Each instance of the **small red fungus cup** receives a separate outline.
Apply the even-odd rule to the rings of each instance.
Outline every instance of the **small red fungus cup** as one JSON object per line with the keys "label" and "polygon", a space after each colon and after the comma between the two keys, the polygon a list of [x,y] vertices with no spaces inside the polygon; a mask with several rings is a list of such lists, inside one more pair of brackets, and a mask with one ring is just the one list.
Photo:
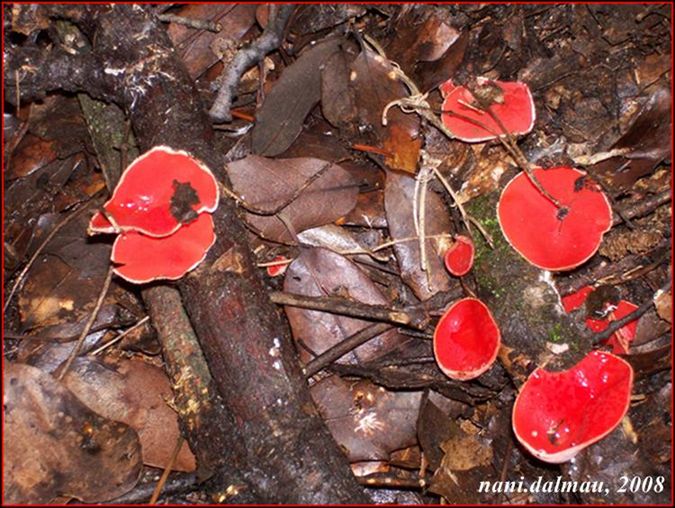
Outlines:
{"label": "small red fungus cup", "polygon": [[115,274],[132,283],[141,284],[163,279],[168,280],[177,280],[196,267],[203,261],[216,238],[213,219],[210,213],[201,213],[197,219],[182,227],[171,235],[160,238],[152,237],[133,231],[124,232],[117,237],[113,245],[111,260],[115,266],[113,270]]}
{"label": "small red fungus cup", "polygon": [[[608,311],[604,318],[587,317],[585,321],[586,327],[590,330],[596,333],[604,331],[613,321],[621,319],[638,309],[638,306],[626,300],[620,300],[614,308]],[[619,329],[607,339],[606,344],[612,347],[612,352],[616,354],[628,354],[631,342],[633,341],[637,333],[638,318],[637,318]],[[595,289],[591,286],[586,286],[577,291],[561,298],[562,305],[567,314],[581,307],[585,302],[588,297]]]}
{"label": "small red fungus cup", "polygon": [[460,277],[466,275],[471,269],[473,264],[475,249],[471,238],[461,235],[455,236],[455,241],[447,250],[444,256],[444,264],[449,273],[455,276]]}
{"label": "small red fungus cup", "polygon": [[279,255],[274,257],[271,262],[266,268],[267,275],[270,277],[277,277],[283,275],[286,271],[291,260],[283,256]]}
{"label": "small red fungus cup", "polygon": [[605,437],[618,425],[628,410],[633,382],[633,369],[627,362],[609,353],[593,351],[571,369],[558,372],[549,372],[540,368],[534,370],[521,388],[513,408],[512,425],[516,438],[531,454],[543,461],[551,463],[562,463],[570,460],[583,449]]}
{"label": "small red fungus cup", "polygon": [[165,146],[157,146],[135,159],[124,172],[109,201],[103,205],[113,224],[100,214],[94,215],[90,224],[90,232],[110,232],[111,226],[118,232],[134,231],[153,237],[169,236],[182,226],[194,221],[201,212],[214,212],[218,205],[219,193],[217,182],[210,170],[202,162],[183,151],[177,151]]}
{"label": "small red fungus cup", "polygon": [[466,298],[453,303],[440,319],[434,331],[433,344],[435,358],[438,365],[445,375],[455,380],[467,380],[476,378],[489,369],[496,358],[501,342],[501,335],[498,326],[488,308],[483,302],[474,298]]}
{"label": "small red fungus cup", "polygon": [[535,177],[547,192],[564,206],[560,209],[538,190],[525,172],[520,173],[509,182],[503,190],[497,208],[497,215],[502,232],[509,243],[522,257],[535,266],[549,271],[564,271],[576,268],[592,257],[598,249],[605,233],[612,227],[612,210],[606,196],[597,186],[587,181],[585,172],[569,167],[557,167],[549,169],[536,168],[533,172]]}
{"label": "small red fungus cup", "polygon": [[536,116],[534,103],[529,88],[525,83],[496,81],[481,77],[477,77],[477,88],[486,87],[491,87],[498,92],[498,99],[490,107],[491,112],[498,118],[502,125],[500,126],[489,113],[477,107],[475,98],[465,86],[455,86],[451,80],[441,85],[440,89],[445,98],[443,105],[441,118],[443,123],[457,139],[466,142],[483,142],[495,139],[507,133],[515,136],[529,133],[533,128]]}

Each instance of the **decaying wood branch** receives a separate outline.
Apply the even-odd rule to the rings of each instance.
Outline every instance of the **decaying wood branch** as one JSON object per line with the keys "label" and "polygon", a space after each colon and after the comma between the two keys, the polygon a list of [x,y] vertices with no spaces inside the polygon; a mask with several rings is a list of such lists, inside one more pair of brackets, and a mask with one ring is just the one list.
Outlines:
{"label": "decaying wood branch", "polygon": [[[232,202],[224,199],[214,215],[218,240],[202,265],[178,284],[187,311],[209,365],[214,384],[231,418],[201,432],[215,432],[214,447],[230,470],[218,469],[213,481],[223,488],[231,485],[231,470],[241,471],[238,478],[249,497],[233,497],[229,503],[253,499],[260,502],[321,503],[361,502],[367,499],[351,474],[345,459],[316,412],[294,354],[288,331],[277,308],[270,302],[254,264],[243,229]],[[205,162],[222,182],[229,186],[224,167],[226,161],[214,143],[212,128],[198,92],[156,17],[144,6],[119,4],[94,6],[52,6],[44,9],[50,14],[75,21],[93,43],[91,52],[83,57],[59,54],[60,50],[45,51],[41,57],[34,48],[20,46],[7,49],[6,81],[10,91],[17,85],[24,101],[39,97],[47,91],[62,89],[87,93],[98,98],[116,102],[127,111],[142,152],[158,144],[186,150]],[[150,301],[152,320],[161,320],[162,312]],[[197,419],[200,425],[215,423]],[[20,84],[13,79],[19,70]]]}

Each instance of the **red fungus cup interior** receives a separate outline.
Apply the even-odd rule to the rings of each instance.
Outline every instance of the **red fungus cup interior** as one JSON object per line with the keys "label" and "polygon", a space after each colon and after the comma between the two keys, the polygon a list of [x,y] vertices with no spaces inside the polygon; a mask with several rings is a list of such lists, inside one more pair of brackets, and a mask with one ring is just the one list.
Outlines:
{"label": "red fungus cup interior", "polygon": [[505,237],[512,247],[530,263],[540,268],[553,271],[571,270],[588,260],[598,249],[604,234],[612,227],[611,207],[605,195],[598,187],[587,180],[584,172],[568,167],[557,167],[549,169],[538,168],[533,171],[535,177],[547,192],[559,201],[563,207],[559,209],[535,187],[526,173],[520,173],[509,182],[502,192],[497,209],[498,220]]}
{"label": "red fungus cup interior", "polygon": [[471,269],[473,265],[474,255],[474,246],[472,240],[466,236],[458,235],[455,239],[455,243],[447,250],[444,256],[444,262],[447,270],[454,276],[462,276],[467,274]]}
{"label": "red fungus cup interior", "polygon": [[[113,193],[112,197],[103,207],[121,231],[134,231],[153,237],[169,236],[182,226],[194,221],[203,212],[213,212],[217,208],[219,199],[218,184],[210,169],[200,161],[184,151],[177,151],[165,146],[156,146],[137,158],[127,167]],[[90,230],[96,232],[99,227],[105,229],[107,221],[95,216],[90,225]]]}
{"label": "red fungus cup interior", "polygon": [[529,133],[533,128],[536,116],[534,104],[529,88],[525,83],[515,82],[492,81],[483,77],[478,77],[476,83],[478,87],[491,86],[500,91],[502,100],[493,103],[490,107],[492,112],[499,120],[501,125],[494,120],[491,115],[473,106],[475,100],[471,92],[463,86],[455,86],[451,80],[441,85],[441,91],[444,96],[441,119],[444,124],[456,138],[466,142],[482,142],[494,139],[505,133],[502,127],[509,133],[513,135],[519,135]]}
{"label": "red fungus cup interior", "polygon": [[542,460],[551,463],[561,463],[572,459],[579,451],[609,434],[620,422],[629,407],[633,378],[633,368],[625,361],[609,353],[595,351],[588,354],[581,362],[566,371],[548,372],[540,368],[535,370],[522,387],[514,405],[512,424],[517,439],[530,453]]}
{"label": "red fungus cup interior", "polygon": [[466,380],[476,378],[490,368],[496,357],[500,346],[501,338],[498,326],[486,305],[482,302],[474,298],[466,298],[454,303],[439,320],[434,333],[433,343],[435,358],[440,369],[450,378],[460,380]]}

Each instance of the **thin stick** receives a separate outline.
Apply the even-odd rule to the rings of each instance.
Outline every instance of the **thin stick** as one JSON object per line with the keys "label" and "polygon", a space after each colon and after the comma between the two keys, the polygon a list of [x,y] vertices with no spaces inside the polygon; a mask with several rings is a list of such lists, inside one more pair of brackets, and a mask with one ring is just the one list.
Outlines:
{"label": "thin stick", "polygon": [[471,231],[469,220],[469,216],[460,202],[457,195],[454,191],[451,186],[447,180],[440,172],[437,168],[433,168],[433,172],[435,177],[439,180],[445,189],[451,197],[455,205],[458,209],[465,225],[466,225],[468,231]]}
{"label": "thin stick", "polygon": [[319,355],[306,364],[303,371],[307,379],[317,373],[327,366],[371,339],[380,335],[393,328],[393,326],[387,323],[374,323],[367,327],[341,341]]}
{"label": "thin stick", "polygon": [[468,218],[471,223],[477,228],[487,242],[491,249],[494,249],[494,242],[491,235],[487,232],[480,222],[472,216],[469,215]]}
{"label": "thin stick", "polygon": [[[358,255],[362,254],[370,256],[377,261],[383,261],[383,260],[375,256],[375,253],[386,248],[402,243],[413,241],[417,241],[419,239],[418,235],[413,237],[409,237],[388,241],[377,246],[372,249],[336,250],[335,252],[345,256],[352,255]],[[447,233],[432,235],[427,235],[425,239],[433,239],[452,238],[454,235]],[[383,267],[372,265],[380,270]],[[397,272],[388,272],[392,274]]]}
{"label": "thin stick", "polygon": [[85,326],[67,360],[65,364],[62,368],[59,368],[60,372],[55,378],[60,381],[62,380],[72,364],[75,358],[77,357],[86,337],[91,329],[102,306],[111,283],[113,272],[113,267],[111,266],[108,270],[104,283],[95,306]]}
{"label": "thin stick", "polygon": [[165,468],[153,492],[151,499],[149,500],[149,504],[156,504],[158,499],[165,484],[168,478],[173,466],[182,447],[184,442],[184,438],[181,434],[179,436],[171,456],[168,463]]}
{"label": "thin stick", "polygon": [[12,298],[22,283],[29,270],[47,245],[60,230],[91,205],[91,201],[87,203],[82,205],[57,224],[36,250],[15,281],[8,295],[3,308],[3,312],[6,312]]}
{"label": "thin stick", "polygon": [[[610,337],[621,328],[627,324],[639,318],[649,310],[654,304],[653,298],[638,307],[637,309],[624,317],[615,321],[612,321],[606,329],[592,336],[592,343],[597,345],[608,339]],[[666,292],[670,289],[672,281],[668,281],[659,291]]]}
{"label": "thin stick", "polygon": [[284,260],[272,261],[257,263],[256,266],[260,268],[271,267],[287,265],[293,262],[293,259],[282,259]]}
{"label": "thin stick", "polygon": [[409,326],[418,329],[424,329],[429,322],[423,308],[412,307],[403,309],[394,309],[381,305],[373,305],[334,296],[317,297],[281,292],[270,292],[270,298],[273,303],[327,312],[364,319],[368,319]]}
{"label": "thin stick", "polygon": [[467,86],[467,87],[477,102],[481,110],[485,111],[499,127],[503,134],[497,138],[507,150],[509,150],[518,166],[524,171],[530,180],[544,197],[545,197],[559,209],[563,209],[563,205],[544,188],[534,175],[532,170],[532,166],[517,145],[515,139],[492,109],[491,104],[481,100],[479,94],[477,94]]}
{"label": "thin stick", "polygon": [[419,230],[418,232],[419,238],[420,264],[421,270],[426,273],[427,286],[431,291],[431,276],[430,269],[427,258],[426,247],[426,200],[428,179],[429,173],[426,167],[420,171],[419,176],[420,181],[421,181],[419,202],[419,207],[417,211],[418,217]]}
{"label": "thin stick", "polygon": [[296,6],[292,4],[286,5],[271,5],[268,22],[260,37],[247,46],[239,50],[230,64],[223,72],[220,90],[209,112],[210,117],[216,122],[230,122],[232,118],[230,111],[233,99],[241,77],[247,69],[264,59],[265,55],[278,48],[281,44],[284,32]]}
{"label": "thin stick", "polygon": [[429,485],[426,479],[420,478],[403,478],[392,475],[374,474],[356,478],[360,485],[377,488],[400,489],[425,490]]}
{"label": "thin stick", "polygon": [[204,20],[179,16],[171,14],[160,14],[156,17],[161,21],[167,23],[174,23],[198,30],[204,30],[216,33],[220,32],[223,26],[219,23],[213,22],[209,20]]}
{"label": "thin stick", "polygon": [[95,356],[109,347],[118,342],[126,336],[150,320],[149,315],[140,320],[135,324],[131,327],[125,331],[119,334],[108,342],[102,345],[98,348],[88,353],[88,356]]}

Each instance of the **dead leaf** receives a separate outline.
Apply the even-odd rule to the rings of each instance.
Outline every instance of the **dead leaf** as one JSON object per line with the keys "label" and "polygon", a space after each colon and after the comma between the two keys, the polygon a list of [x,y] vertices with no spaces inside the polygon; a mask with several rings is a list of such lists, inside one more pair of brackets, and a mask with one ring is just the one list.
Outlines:
{"label": "dead leaf", "polygon": [[[427,284],[427,274],[421,270],[419,246],[413,220],[413,198],[416,181],[410,176],[391,171],[387,176],[385,187],[385,207],[390,234],[393,240],[410,238],[414,240],[401,242],[394,245],[394,250],[400,269],[402,278],[420,300],[426,300],[436,293],[450,289],[450,280],[442,261],[442,255],[451,242],[451,238],[426,239],[428,268],[431,278],[431,284]],[[427,192],[425,236],[447,234],[451,231],[448,211],[440,197],[430,190]]]}
{"label": "dead leaf", "polygon": [[[124,423],[137,431],[142,448],[143,463],[154,467],[163,468],[168,464],[174,448],[180,434],[176,412],[169,405],[172,398],[171,382],[162,369],[141,361],[125,359],[107,359],[104,363],[90,356],[76,359],[63,381],[66,387],[92,410],[107,418]],[[188,444],[184,443],[174,464],[173,471],[194,471],[196,466],[195,459],[190,450]]]}
{"label": "dead leaf", "polygon": [[51,162],[58,156],[54,148],[54,141],[46,140],[32,134],[28,133],[23,138],[12,155],[9,178],[14,178],[27,176]]}
{"label": "dead leaf", "polygon": [[[227,171],[235,191],[247,204],[266,211],[272,211],[290,200],[298,189],[302,187],[312,176],[323,170],[323,174],[301,192],[299,196],[284,208],[281,212],[297,233],[310,228],[330,223],[347,214],[355,206],[358,186],[346,171],[339,166],[322,160],[311,158],[279,159],[269,159],[259,156],[252,155],[228,164]],[[278,216],[263,216],[247,212],[244,219],[261,233],[265,239],[281,242],[289,242],[294,239],[283,222]]]}
{"label": "dead leaf", "polygon": [[475,498],[477,493],[480,480],[484,480],[488,474],[492,472],[493,451],[490,440],[475,433],[469,433],[464,430],[465,426],[458,426],[455,422],[453,435],[441,445],[444,455],[440,467],[436,470],[430,487],[431,491],[441,495],[450,503],[466,503]]}
{"label": "dead leaf", "polygon": [[[333,224],[329,224],[304,231],[297,236],[303,245],[326,248],[338,253],[355,253],[359,251],[368,251],[374,246],[369,246],[359,241],[346,229]],[[370,255],[364,254],[356,255],[354,259],[362,259],[367,261],[371,255],[373,259],[383,262],[388,262],[388,256],[381,253],[374,252]]]}
{"label": "dead leaf", "polygon": [[[342,296],[346,295],[353,300],[374,305],[388,305],[389,303],[374,283],[353,263],[343,256],[322,248],[306,248],[291,264],[286,273],[284,284],[284,291],[309,296],[326,296],[338,293]],[[312,359],[314,355],[310,353],[319,354],[369,325],[367,321],[346,317],[341,315],[286,306],[285,311],[290,323],[294,339],[299,345],[298,349],[301,362],[306,363]],[[403,343],[406,339],[395,331],[391,330],[368,341],[343,357],[337,362],[358,363],[377,358]]]}
{"label": "dead leaf", "polygon": [[[56,339],[72,340],[77,337],[93,309],[100,292],[109,267],[111,245],[103,242],[91,241],[87,239],[86,232],[89,216],[85,212],[62,228],[49,243],[27,274],[26,281],[19,294],[19,310],[23,329],[39,332],[41,336],[50,336]],[[109,292],[94,324],[95,328],[116,323],[138,320],[118,306],[117,300],[124,291],[116,284]]]}
{"label": "dead leaf", "polygon": [[639,112],[635,115],[629,128],[610,148],[610,150],[626,150],[626,155],[618,157],[613,157],[589,167],[589,174],[600,176],[609,189],[615,192],[619,192],[629,189],[640,178],[650,173],[662,160],[671,158],[671,95],[668,89],[662,87],[654,90]]}
{"label": "dead leaf", "polygon": [[371,192],[359,193],[357,197],[357,203],[354,209],[344,217],[344,225],[383,229],[387,227],[387,222],[384,207],[384,191],[380,189]]}
{"label": "dead leaf", "polygon": [[256,123],[251,134],[252,153],[260,155],[274,156],[282,153],[288,148],[302,131],[305,118],[321,98],[321,65],[334,53],[338,51],[342,39],[334,38],[318,43],[301,54],[298,59],[285,69],[264,101],[256,116]]}
{"label": "dead leaf", "polygon": [[344,4],[332,4],[300,5],[295,15],[292,22],[291,28],[294,33],[303,34],[308,34],[331,28],[343,23],[352,18],[358,18],[367,12],[366,7],[358,5]]}
{"label": "dead leaf", "polygon": [[345,47],[331,55],[324,64],[321,76],[321,107],[323,115],[329,123],[349,135],[357,135],[357,112],[354,95],[350,86],[350,62],[355,58],[348,53],[349,49]]}
{"label": "dead leaf", "polygon": [[669,292],[660,292],[654,300],[655,307],[659,317],[669,323],[672,323],[672,294],[669,290]]}
{"label": "dead leaf", "polygon": [[365,131],[371,130],[373,139],[370,144],[382,148],[386,145],[390,155],[387,159],[387,164],[393,169],[397,169],[412,173],[416,173],[419,150],[421,145],[420,134],[420,121],[418,115],[402,113],[398,108],[390,109],[387,116],[388,122],[387,126],[382,126],[382,112],[386,105],[392,101],[408,96],[407,88],[395,77],[392,64],[370,50],[363,50],[351,65],[350,82],[357,109],[359,121],[359,129]]}
{"label": "dead leaf", "polygon": [[221,59],[212,51],[212,47],[217,41],[230,40],[236,45],[255,23],[255,16],[256,6],[252,4],[190,4],[182,7],[178,14],[187,18],[209,21],[220,24],[222,28],[218,33],[202,30],[197,30],[175,23],[169,23],[167,32],[193,79],[197,79]]}
{"label": "dead leaf", "polygon": [[421,407],[417,424],[417,433],[419,442],[425,458],[430,466],[431,470],[437,469],[440,465],[443,458],[442,443],[447,441],[455,430],[452,428],[457,426],[453,420],[430,399],[426,398],[423,402]]}
{"label": "dead leaf", "polygon": [[140,444],[136,432],[124,424],[101,417],[89,409],[51,376],[27,365],[6,362],[4,373],[4,436],[3,440],[5,503],[48,503],[59,497],[70,497],[89,503],[100,502],[116,498],[132,489],[140,477],[142,467]]}
{"label": "dead leaf", "polygon": [[418,391],[409,391],[391,392],[368,381],[349,383],[336,376],[331,376],[315,384],[310,391],[322,417],[339,446],[343,448],[350,462],[388,460],[392,451],[408,447],[416,443],[415,423],[417,419],[422,392]]}

